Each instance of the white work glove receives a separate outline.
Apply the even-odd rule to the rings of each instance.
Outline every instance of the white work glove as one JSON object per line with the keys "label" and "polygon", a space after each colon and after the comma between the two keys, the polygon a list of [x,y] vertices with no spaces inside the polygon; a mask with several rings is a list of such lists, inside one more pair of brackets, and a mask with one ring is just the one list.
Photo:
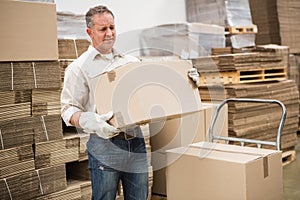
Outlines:
{"label": "white work glove", "polygon": [[107,121],[112,118],[113,114],[113,112],[112,111],[105,114],[101,115],[91,112],[84,112],[80,115],[79,122],[80,127],[84,129],[84,131],[88,132],[89,133],[95,133],[100,137],[107,139],[113,137],[119,133],[119,130],[116,128],[108,124]]}
{"label": "white work glove", "polygon": [[199,87],[200,85],[200,80],[198,72],[196,68],[192,68],[188,70],[188,77],[192,79],[196,86]]}

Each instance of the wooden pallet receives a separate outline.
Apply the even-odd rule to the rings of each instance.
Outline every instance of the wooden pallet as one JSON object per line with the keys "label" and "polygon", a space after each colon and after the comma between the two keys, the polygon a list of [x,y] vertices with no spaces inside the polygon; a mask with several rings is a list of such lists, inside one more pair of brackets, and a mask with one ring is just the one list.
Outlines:
{"label": "wooden pallet", "polygon": [[235,26],[225,27],[225,33],[230,34],[256,34],[258,31],[258,29],[256,25],[251,25],[249,26]]}
{"label": "wooden pallet", "polygon": [[296,159],[296,151],[294,150],[290,150],[288,151],[284,151],[282,154],[282,166],[285,166],[292,162]]}
{"label": "wooden pallet", "polygon": [[167,200],[167,198],[168,197],[164,196],[154,194],[151,196],[151,200]]}
{"label": "wooden pallet", "polygon": [[243,69],[231,71],[221,72],[206,72],[200,73],[200,84],[202,85],[213,84],[217,83],[218,84],[231,84],[250,83],[254,83],[270,81],[282,81],[287,79],[287,76],[286,67],[271,67],[269,68],[251,69],[243,70]]}

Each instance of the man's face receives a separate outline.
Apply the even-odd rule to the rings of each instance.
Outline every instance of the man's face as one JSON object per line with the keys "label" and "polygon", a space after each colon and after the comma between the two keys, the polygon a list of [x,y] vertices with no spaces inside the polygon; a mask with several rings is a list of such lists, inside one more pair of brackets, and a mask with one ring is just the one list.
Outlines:
{"label": "man's face", "polygon": [[112,15],[108,13],[101,13],[103,14],[98,14],[94,16],[93,17],[94,26],[91,28],[87,28],[87,32],[91,38],[93,47],[95,47],[100,53],[105,54],[111,53],[116,37],[116,33],[115,28],[114,19]]}

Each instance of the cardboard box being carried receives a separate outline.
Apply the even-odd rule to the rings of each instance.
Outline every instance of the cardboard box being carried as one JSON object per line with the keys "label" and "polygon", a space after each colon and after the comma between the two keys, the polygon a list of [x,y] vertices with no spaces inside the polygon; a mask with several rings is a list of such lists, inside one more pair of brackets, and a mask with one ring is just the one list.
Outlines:
{"label": "cardboard box being carried", "polygon": [[110,111],[114,111],[114,116],[111,122],[115,127],[122,128],[134,125],[139,125],[159,121],[163,121],[167,119],[178,117],[190,113],[197,112],[202,106],[198,89],[188,77],[188,71],[192,66],[192,62],[185,60],[177,60],[175,61],[143,62],[138,62],[130,63],[101,75],[98,81],[95,94],[95,102],[98,113],[106,113]]}
{"label": "cardboard box being carried", "polygon": [[281,151],[237,146],[233,145],[204,142],[199,142],[186,147],[175,148],[167,151],[167,161],[170,165],[167,168],[167,195],[168,199],[177,200],[187,199],[192,200],[196,200],[200,199],[207,200],[221,200],[225,199],[236,200],[258,200],[256,199],[273,200],[282,199],[283,190],[282,181],[282,163]]}
{"label": "cardboard box being carried", "polygon": [[1,27],[0,36],[0,61],[26,61],[49,60],[57,60],[58,58],[57,31],[56,8],[55,4],[51,3],[30,2],[14,1],[6,1],[0,1],[0,19]]}

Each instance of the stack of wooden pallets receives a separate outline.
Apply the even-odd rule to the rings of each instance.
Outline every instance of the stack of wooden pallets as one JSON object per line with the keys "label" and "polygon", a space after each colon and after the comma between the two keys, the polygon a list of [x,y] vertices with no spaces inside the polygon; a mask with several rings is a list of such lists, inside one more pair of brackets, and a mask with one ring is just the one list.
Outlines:
{"label": "stack of wooden pallets", "polygon": [[221,54],[207,57],[203,57],[197,58],[192,60],[195,68],[197,68],[200,73],[200,83],[206,85],[218,83],[221,84],[252,83],[265,82],[287,80],[288,52],[288,47],[286,47],[275,45],[268,45],[266,46],[257,46],[256,48],[252,48],[252,52],[240,53]]}

